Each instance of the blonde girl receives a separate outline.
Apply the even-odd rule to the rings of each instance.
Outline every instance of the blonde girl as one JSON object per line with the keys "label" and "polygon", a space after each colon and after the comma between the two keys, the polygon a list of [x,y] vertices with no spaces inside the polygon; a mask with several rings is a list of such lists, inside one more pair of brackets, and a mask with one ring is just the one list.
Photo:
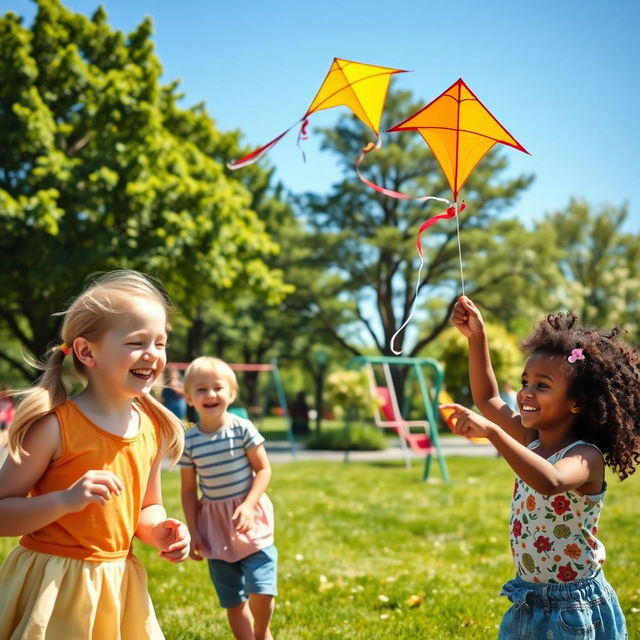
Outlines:
{"label": "blonde girl", "polygon": [[[10,553],[0,570],[0,635],[1,639],[62,638],[103,640],[163,638],[147,590],[146,572],[131,551],[133,536],[158,549],[162,558],[179,563],[189,556],[189,535],[185,524],[168,517],[162,504],[159,464],[165,455],[176,461],[183,447],[183,430],[180,422],[148,393],[166,364],[168,301],[148,277],[134,271],[118,270],[97,278],[71,304],[64,314],[60,343],[48,351],[41,364],[43,374],[33,387],[23,392],[8,437],[9,456],[0,469],[0,536],[21,536],[19,546]],[[85,387],[70,398],[62,376],[66,367]]]}

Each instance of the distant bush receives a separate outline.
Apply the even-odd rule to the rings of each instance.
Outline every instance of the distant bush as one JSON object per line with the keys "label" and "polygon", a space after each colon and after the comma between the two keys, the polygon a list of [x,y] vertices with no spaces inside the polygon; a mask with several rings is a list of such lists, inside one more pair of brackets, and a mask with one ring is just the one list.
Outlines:
{"label": "distant bush", "polygon": [[357,415],[363,418],[370,418],[373,414],[374,410],[380,406],[379,399],[371,396],[368,377],[365,370],[342,370],[331,373],[326,379],[325,402],[332,410],[337,419],[350,419]]}
{"label": "distant bush", "polygon": [[341,429],[334,429],[312,434],[308,439],[306,443],[306,448],[316,450],[359,451],[374,451],[385,450],[388,446],[387,440],[380,429],[364,424],[354,424]]}

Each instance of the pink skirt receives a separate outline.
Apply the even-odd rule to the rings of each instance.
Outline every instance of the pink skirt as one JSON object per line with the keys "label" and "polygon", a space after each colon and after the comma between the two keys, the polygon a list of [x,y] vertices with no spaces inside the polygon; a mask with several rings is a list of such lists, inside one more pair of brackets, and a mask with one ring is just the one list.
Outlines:
{"label": "pink skirt", "polygon": [[244,501],[244,497],[238,497],[220,501],[214,501],[201,497],[198,506],[198,528],[206,547],[203,551],[203,556],[212,559],[217,559],[229,562],[235,562],[273,544],[274,540],[274,521],[273,506],[267,495],[263,494],[255,508],[253,527],[247,533],[240,533],[236,531],[232,518],[233,514],[238,506]]}

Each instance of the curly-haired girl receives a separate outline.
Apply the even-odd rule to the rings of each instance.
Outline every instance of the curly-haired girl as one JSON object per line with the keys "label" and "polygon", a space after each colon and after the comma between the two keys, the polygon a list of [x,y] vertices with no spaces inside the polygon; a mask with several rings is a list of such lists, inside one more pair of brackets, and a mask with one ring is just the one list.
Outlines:
{"label": "curly-haired girl", "polygon": [[522,344],[527,359],[518,396],[519,413],[511,410],[501,398],[489,356],[488,342],[482,317],[475,305],[463,295],[455,306],[451,323],[468,339],[471,389],[474,401],[483,416],[459,405],[446,405],[454,409],[455,431],[464,436],[487,436],[517,475],[513,497],[510,524],[511,550],[518,575],[504,585],[502,593],[513,603],[501,622],[499,639],[587,637],[604,640],[627,639],[625,621],[616,595],[604,576],[605,548],[597,536],[600,512],[607,489],[604,470],[606,464],[623,480],[633,473],[640,459],[640,428],[637,421],[640,408],[640,353],[619,338],[619,328],[608,332],[582,326],[572,313],[549,315]]}

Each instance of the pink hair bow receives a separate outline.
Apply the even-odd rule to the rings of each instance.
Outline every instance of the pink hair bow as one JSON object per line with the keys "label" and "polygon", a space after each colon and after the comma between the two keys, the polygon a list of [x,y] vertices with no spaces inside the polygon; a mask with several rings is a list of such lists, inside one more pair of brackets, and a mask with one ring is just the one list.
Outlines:
{"label": "pink hair bow", "polygon": [[581,348],[576,348],[574,349],[573,349],[570,356],[568,356],[568,362],[570,363],[574,363],[579,360],[585,360],[585,357],[583,353],[583,349]]}

